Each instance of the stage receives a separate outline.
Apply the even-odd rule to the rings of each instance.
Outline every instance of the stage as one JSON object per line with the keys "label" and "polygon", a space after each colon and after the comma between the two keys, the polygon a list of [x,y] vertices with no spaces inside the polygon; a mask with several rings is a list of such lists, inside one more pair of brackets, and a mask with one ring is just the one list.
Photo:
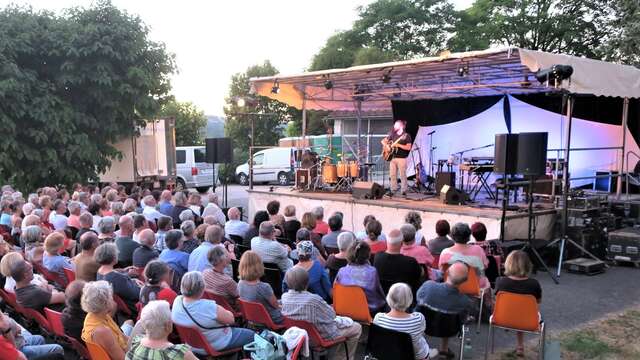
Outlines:
{"label": "stage", "polygon": [[[268,201],[277,200],[281,203],[281,210],[288,205],[294,205],[296,209],[296,217],[300,220],[304,212],[310,211],[317,206],[322,206],[325,211],[325,222],[332,213],[339,211],[344,214],[344,229],[356,232],[363,229],[363,220],[366,215],[372,214],[382,223],[384,233],[405,223],[404,218],[409,211],[416,211],[422,214],[422,233],[428,239],[435,237],[435,223],[442,218],[452,223],[465,222],[470,225],[475,222],[483,222],[488,230],[487,239],[497,239],[500,235],[501,209],[492,202],[484,202],[471,205],[444,205],[439,198],[418,194],[409,194],[407,198],[397,197],[374,200],[355,199],[348,193],[320,192],[303,192],[286,188],[270,187],[273,191],[256,189],[248,190],[249,222],[257,210],[265,210]],[[552,239],[556,216],[556,210],[551,207],[537,204],[534,212],[536,228],[536,238],[548,240]],[[508,211],[506,216],[505,233],[505,240],[527,239],[528,220],[526,211]]]}

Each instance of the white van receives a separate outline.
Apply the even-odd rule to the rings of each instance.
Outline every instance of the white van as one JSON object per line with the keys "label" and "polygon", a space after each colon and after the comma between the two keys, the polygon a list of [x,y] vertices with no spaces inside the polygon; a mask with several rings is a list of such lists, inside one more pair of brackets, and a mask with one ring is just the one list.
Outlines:
{"label": "white van", "polygon": [[201,193],[206,192],[213,184],[214,178],[217,182],[217,170],[214,176],[214,165],[206,162],[206,150],[205,146],[185,146],[183,147],[176,147],[176,164],[177,172],[176,189],[179,190],[190,188],[194,188]]}
{"label": "white van", "polygon": [[[295,148],[291,147],[279,147],[258,151],[253,156],[253,181],[267,183],[272,182],[276,182],[281,185],[289,185],[293,178],[294,162],[294,156]],[[236,178],[239,184],[246,185],[249,183],[249,162],[241,165],[236,168]]]}

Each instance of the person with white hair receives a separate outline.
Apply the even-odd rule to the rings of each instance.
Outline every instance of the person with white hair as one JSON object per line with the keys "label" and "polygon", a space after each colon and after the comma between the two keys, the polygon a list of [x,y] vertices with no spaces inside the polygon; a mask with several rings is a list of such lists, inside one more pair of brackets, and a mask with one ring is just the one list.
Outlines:
{"label": "person with white hair", "polygon": [[436,356],[437,352],[434,348],[433,355],[430,354],[429,346],[425,338],[424,333],[426,326],[426,322],[422,313],[418,312],[407,313],[407,309],[411,307],[413,300],[413,296],[411,288],[406,283],[397,283],[392,285],[386,297],[386,301],[391,309],[388,313],[377,313],[372,323],[384,328],[409,334],[411,335],[415,359],[421,360],[431,358],[431,356]]}
{"label": "person with white hair", "polygon": [[[129,350],[126,355],[126,359],[152,359],[175,360],[197,360],[197,358],[190,349],[189,345],[181,344],[174,344],[168,340],[168,336],[172,333],[173,328],[172,315],[169,303],[164,300],[155,300],[150,302],[142,309],[139,320],[130,338],[131,342]],[[136,334],[140,331],[144,336]]]}
{"label": "person with white hair", "polygon": [[66,215],[67,207],[65,201],[58,199],[54,201],[52,210],[49,216],[49,221],[53,226],[55,230],[62,230],[66,227],[68,223],[68,219]]}
{"label": "person with white hair", "polygon": [[323,221],[324,215],[324,211],[323,207],[319,206],[314,208],[313,208],[312,212],[316,219],[316,226],[313,230],[313,232],[324,236],[325,235],[330,232],[329,231],[329,226],[327,222]]}
{"label": "person with white hair", "polygon": [[205,231],[204,241],[191,251],[189,256],[188,269],[190,271],[203,271],[211,267],[210,261],[208,259],[208,252],[217,245],[223,244],[224,236],[224,230],[218,225],[210,225]]}
{"label": "person with white hair", "polygon": [[181,213],[186,210],[192,211],[187,206],[187,197],[184,192],[179,191],[175,193],[173,198],[174,204],[172,210],[171,216],[173,220],[174,228],[179,228],[182,222],[180,218]]}
{"label": "person with white hair", "polygon": [[197,238],[195,238],[195,233],[196,227],[194,221],[190,220],[187,220],[181,223],[180,229],[184,236],[182,247],[182,251],[186,252],[186,253],[190,254],[199,246],[199,242]]}
{"label": "person with white hair", "polygon": [[80,202],[75,201],[70,201],[67,206],[69,213],[68,222],[67,220],[67,225],[77,230],[81,229],[80,219],[81,211],[82,211]]}
{"label": "person with white hair", "polygon": [[288,246],[281,244],[275,240],[275,225],[269,221],[265,221],[260,224],[259,231],[259,236],[252,239],[251,242],[251,249],[255,252],[262,258],[263,262],[277,264],[281,271],[285,271],[292,267],[294,262],[288,257],[291,250]]}
{"label": "person with white hair", "polygon": [[223,212],[218,204],[218,196],[214,193],[208,193],[208,202],[206,206],[202,212],[202,217],[211,216],[215,217],[219,224],[225,224],[226,218]]}
{"label": "person with white hair", "polygon": [[196,217],[194,213],[189,209],[182,211],[179,215],[179,219],[181,223],[184,223],[186,221],[193,221],[195,222]]}
{"label": "person with white hair", "polygon": [[380,282],[385,293],[387,293],[392,285],[399,282],[409,284],[415,293],[421,284],[421,280],[423,273],[422,269],[415,258],[407,256],[401,254],[401,250],[403,243],[403,236],[399,229],[394,229],[388,233],[387,242],[387,251],[376,254],[374,260],[374,265],[380,278]]}
{"label": "person with white hair", "polygon": [[140,246],[133,251],[132,260],[132,265],[137,268],[143,268],[151,261],[159,257],[159,253],[154,247],[155,241],[156,241],[154,232],[150,229],[145,229],[139,233]]}
{"label": "person with white hair", "polygon": [[245,222],[240,219],[241,214],[239,209],[237,207],[233,207],[228,210],[228,216],[229,220],[224,224],[225,233],[230,236],[237,236],[243,239],[250,227],[249,224]]}
{"label": "person with white hair", "polygon": [[27,216],[32,214],[32,212],[36,207],[33,203],[29,202],[26,202],[22,207],[22,211],[24,216]]}
{"label": "person with white hair", "polygon": [[158,205],[160,213],[161,213],[166,216],[171,216],[173,208],[173,206],[171,202],[172,196],[171,191],[169,190],[163,190],[160,196],[160,200]]}
{"label": "person with white hair", "polygon": [[162,214],[156,208],[156,203],[155,199],[152,195],[148,195],[143,198],[144,207],[142,213],[148,222],[149,221],[155,223],[159,218]]}

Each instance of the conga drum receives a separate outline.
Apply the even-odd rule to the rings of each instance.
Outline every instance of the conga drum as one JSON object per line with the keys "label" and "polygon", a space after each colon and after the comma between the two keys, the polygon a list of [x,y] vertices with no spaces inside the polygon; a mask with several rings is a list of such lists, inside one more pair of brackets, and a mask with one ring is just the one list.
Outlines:
{"label": "conga drum", "polygon": [[357,162],[355,161],[353,161],[349,163],[349,176],[353,178],[358,178],[359,176],[359,172],[360,170]]}
{"label": "conga drum", "polygon": [[324,183],[327,184],[332,184],[337,183],[337,169],[336,165],[330,164],[325,164],[322,168],[322,178]]}
{"label": "conga drum", "polygon": [[349,172],[348,174],[349,168],[349,164],[348,163],[344,161],[339,161],[336,167],[337,171],[337,177],[339,178],[343,178],[349,176]]}

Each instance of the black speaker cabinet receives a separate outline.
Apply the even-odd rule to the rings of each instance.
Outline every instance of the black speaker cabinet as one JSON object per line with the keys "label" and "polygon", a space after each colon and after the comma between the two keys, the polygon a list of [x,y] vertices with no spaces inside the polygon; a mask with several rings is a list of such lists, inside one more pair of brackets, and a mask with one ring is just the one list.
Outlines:
{"label": "black speaker cabinet", "polygon": [[459,190],[452,186],[446,185],[441,188],[440,194],[440,198],[443,203],[453,205],[461,205],[466,202],[467,196],[463,191]]}
{"label": "black speaker cabinet", "polygon": [[541,176],[546,174],[546,168],[548,133],[546,132],[531,132],[529,133],[520,133],[518,137],[517,154],[517,173],[526,176]]}
{"label": "black speaker cabinet", "polygon": [[436,175],[436,193],[440,193],[441,190],[443,186],[448,185],[452,187],[456,186],[455,185],[455,172],[437,172]]}
{"label": "black speaker cabinet", "polygon": [[206,148],[206,157],[208,163],[233,163],[233,149],[232,144],[230,138],[205,138]]}
{"label": "black speaker cabinet", "polygon": [[353,198],[360,199],[381,199],[384,194],[384,189],[380,184],[373,182],[355,181],[352,186],[352,194]]}
{"label": "black speaker cabinet", "polygon": [[494,172],[501,174],[517,174],[518,148],[518,134],[496,134],[495,137],[494,156],[495,164]]}

